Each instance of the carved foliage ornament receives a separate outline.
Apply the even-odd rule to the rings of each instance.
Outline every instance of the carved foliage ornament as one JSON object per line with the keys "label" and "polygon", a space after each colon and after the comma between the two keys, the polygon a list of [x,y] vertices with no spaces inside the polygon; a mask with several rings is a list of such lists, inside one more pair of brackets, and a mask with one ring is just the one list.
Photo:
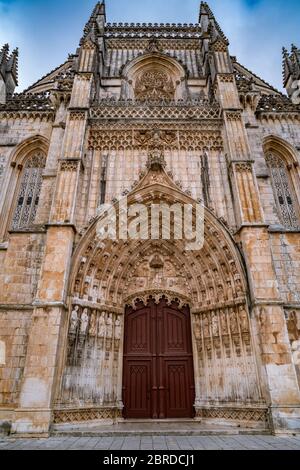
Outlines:
{"label": "carved foliage ornament", "polygon": [[168,74],[162,70],[156,70],[154,69],[145,71],[137,80],[135,88],[135,96],[137,100],[144,101],[174,100],[175,89],[172,81]]}

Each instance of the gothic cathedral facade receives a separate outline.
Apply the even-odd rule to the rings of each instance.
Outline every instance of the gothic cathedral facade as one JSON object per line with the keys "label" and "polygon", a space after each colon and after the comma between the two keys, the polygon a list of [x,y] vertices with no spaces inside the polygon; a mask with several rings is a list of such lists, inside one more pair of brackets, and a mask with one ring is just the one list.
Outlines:
{"label": "gothic cathedral facade", "polygon": [[[129,419],[193,419],[203,423],[219,423],[277,432],[300,432],[300,106],[292,98],[294,81],[300,80],[300,49],[282,51],[286,96],[247,69],[229,54],[229,43],[208,5],[202,2],[198,24],[107,24],[104,3],[97,3],[76,52],[61,65],[21,94],[13,94],[17,83],[18,52],[5,45],[0,54],[0,423],[8,423],[14,434],[44,435],[69,423],[114,422]],[[134,202],[147,207],[153,202],[192,204],[196,202],[204,206],[204,243],[200,251],[188,251],[181,239],[123,239],[99,237],[98,229],[108,204],[117,209],[126,196],[129,212]]]}

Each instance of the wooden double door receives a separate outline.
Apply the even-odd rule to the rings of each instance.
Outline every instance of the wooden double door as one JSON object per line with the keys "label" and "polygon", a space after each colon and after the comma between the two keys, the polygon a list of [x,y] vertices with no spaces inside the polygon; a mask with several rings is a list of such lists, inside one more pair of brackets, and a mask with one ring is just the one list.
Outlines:
{"label": "wooden double door", "polygon": [[130,307],[126,308],[125,323],[124,364],[123,388],[124,418],[143,419],[194,418],[194,406],[195,392],[190,313],[188,306],[180,310],[175,302],[170,307],[163,298],[158,306],[152,299],[146,307],[141,303],[135,311]]}

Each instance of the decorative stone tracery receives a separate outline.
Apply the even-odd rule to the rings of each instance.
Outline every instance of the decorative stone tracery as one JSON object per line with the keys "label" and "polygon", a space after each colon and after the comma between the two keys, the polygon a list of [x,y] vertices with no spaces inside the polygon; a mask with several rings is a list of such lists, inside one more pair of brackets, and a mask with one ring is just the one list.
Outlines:
{"label": "decorative stone tracery", "polygon": [[12,228],[15,230],[29,227],[34,221],[38,205],[42,182],[42,174],[46,161],[45,154],[37,153],[29,157],[26,162],[24,167],[18,196],[16,209],[13,217]]}
{"label": "decorative stone tracery", "polygon": [[135,89],[135,96],[137,100],[150,102],[155,101],[166,100],[166,101],[174,99],[175,88],[171,79],[165,71],[157,69],[143,71],[141,76],[137,79]]}
{"label": "decorative stone tracery", "polygon": [[300,229],[299,208],[294,193],[291,187],[291,182],[286,163],[279,155],[273,153],[266,156],[266,159],[271,175],[273,191],[281,221],[284,226],[291,229]]}

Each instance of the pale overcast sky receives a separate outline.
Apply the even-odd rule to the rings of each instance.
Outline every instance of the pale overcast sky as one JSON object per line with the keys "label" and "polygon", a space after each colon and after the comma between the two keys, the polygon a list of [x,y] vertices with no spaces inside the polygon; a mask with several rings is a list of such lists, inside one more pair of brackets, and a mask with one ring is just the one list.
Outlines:
{"label": "pale overcast sky", "polygon": [[[19,92],[65,61],[69,53],[75,52],[85,24],[96,4],[96,0],[0,0],[0,45],[9,42],[12,48],[20,47],[20,65],[19,69],[20,81]],[[216,17],[230,41],[230,51],[244,65],[276,87],[282,89],[281,52],[282,46],[290,47],[290,43],[296,43],[300,48],[300,0],[212,0],[208,2]],[[198,22],[199,0],[106,0],[107,22],[170,22],[192,23]]]}

